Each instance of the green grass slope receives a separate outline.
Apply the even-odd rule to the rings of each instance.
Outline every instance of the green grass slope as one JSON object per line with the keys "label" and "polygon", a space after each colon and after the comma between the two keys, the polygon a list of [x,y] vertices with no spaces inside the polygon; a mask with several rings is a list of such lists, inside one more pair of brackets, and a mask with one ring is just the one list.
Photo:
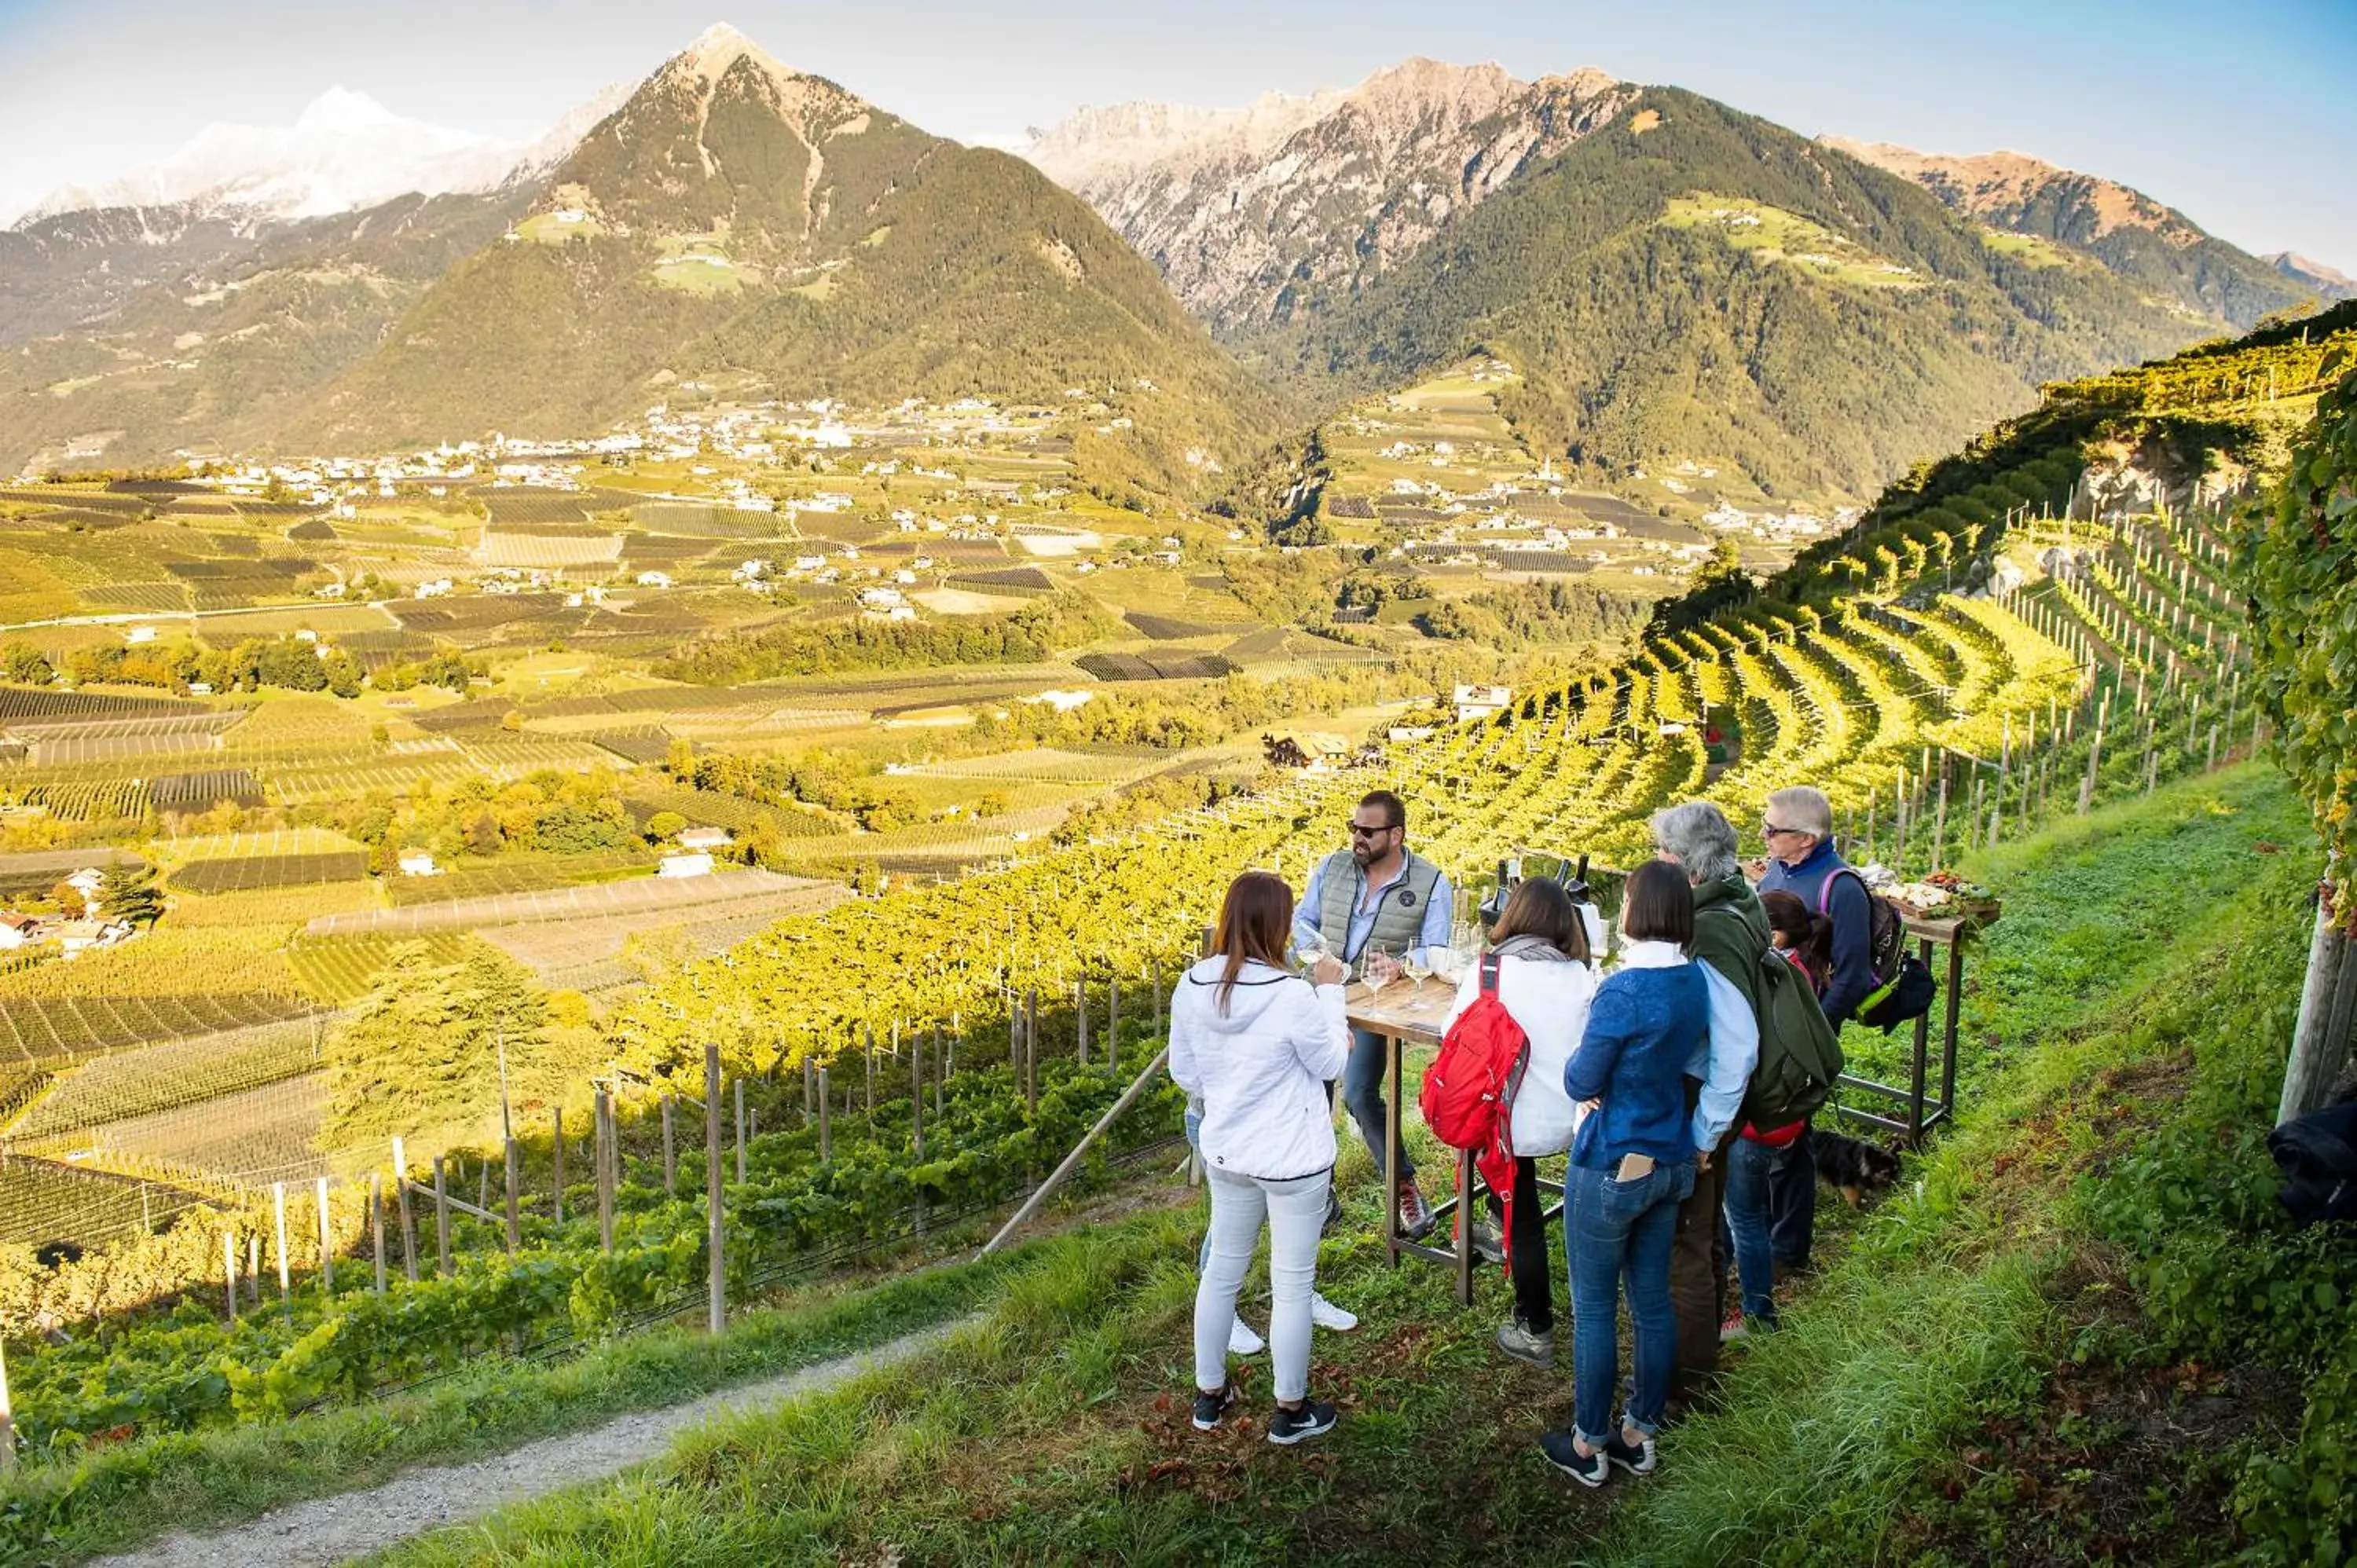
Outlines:
{"label": "green grass slope", "polygon": [[[393,1563],[1229,1562],[1627,1563],[2081,1561],[2092,1542],[2129,1561],[2214,1562],[2245,1545],[2292,1561],[2286,1522],[2346,1505],[2290,1500],[2314,1455],[2349,1420],[2328,1405],[2303,1434],[2293,1399],[2189,1455],[2167,1423],[2218,1420],[2212,1370],[2185,1380],[2182,1358],[2211,1343],[2174,1326],[2162,1260],[2193,1253],[2302,1262],[2299,1292],[2255,1334],[2223,1312],[2212,1332],[2249,1389],[2276,1394],[2337,1342],[2330,1316],[2298,1316],[2339,1270],[2246,1199],[2266,1187],[2259,1099],[2289,1027],[2283,994],[2301,942],[2300,887],[2315,870],[2298,807],[2269,771],[2247,768],[2183,783],[2017,843],[1978,866],[2008,904],[1974,963],[1962,1127],[1910,1168],[1900,1193],[1848,1230],[1778,1335],[1736,1358],[1721,1409],[1671,1429],[1659,1476],[1581,1493],[1537,1458],[1531,1438],[1568,1413],[1568,1377],[1504,1363],[1487,1344],[1505,1288],[1485,1270],[1478,1310],[1458,1311],[1443,1272],[1382,1264],[1362,1158],[1345,1153],[1351,1214],[1327,1246],[1321,1287],[1362,1314],[1358,1335],[1319,1337],[1314,1384],[1347,1408],[1342,1428],[1308,1453],[1265,1444],[1255,1420],[1207,1438],[1185,1421],[1196,1219],[1162,1214],[1101,1229],[1060,1265],[1021,1280],[992,1319],[932,1357],[823,1398],[698,1434],[623,1486],[528,1507],[392,1554]],[[2169,1195],[2136,1162],[2177,1171],[2197,1145],[2229,1194],[2191,1236],[2104,1219],[2123,1211],[2167,1219]],[[2072,1411],[2075,1351],[2109,1346],[2158,1405]],[[1266,1415],[1258,1368],[1243,1374],[1247,1416]]]}

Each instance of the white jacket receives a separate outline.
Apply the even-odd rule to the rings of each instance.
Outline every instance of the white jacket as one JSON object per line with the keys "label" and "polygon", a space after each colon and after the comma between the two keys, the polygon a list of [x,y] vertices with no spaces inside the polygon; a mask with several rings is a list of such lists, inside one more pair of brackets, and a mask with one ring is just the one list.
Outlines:
{"label": "white jacket", "polygon": [[[1509,1141],[1513,1154],[1523,1158],[1563,1153],[1570,1147],[1577,1122],[1574,1105],[1564,1088],[1565,1067],[1582,1039],[1599,977],[1589,964],[1507,956],[1501,961],[1498,993],[1501,1004],[1529,1038],[1528,1062],[1512,1110]],[[1443,1032],[1471,1006],[1480,993],[1480,963],[1469,964]]]}
{"label": "white jacket", "polygon": [[1312,986],[1309,981],[1256,961],[1248,961],[1238,974],[1225,1015],[1220,1011],[1218,988],[1227,960],[1219,956],[1199,961],[1179,980],[1171,1002],[1169,1070],[1173,1078],[1202,1108],[1200,1144],[1206,1166],[1242,1176],[1285,1180],[1331,1168],[1337,1145],[1325,1085],[1341,1074],[1351,1046],[1341,986]]}

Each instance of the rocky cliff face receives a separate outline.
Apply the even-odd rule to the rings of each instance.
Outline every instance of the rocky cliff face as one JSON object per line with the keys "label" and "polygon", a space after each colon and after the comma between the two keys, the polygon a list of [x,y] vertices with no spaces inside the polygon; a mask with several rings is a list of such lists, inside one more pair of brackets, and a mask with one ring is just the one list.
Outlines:
{"label": "rocky cliff face", "polygon": [[1525,167],[1554,156],[1620,112],[1639,91],[1593,69],[1525,83],[1493,65],[1465,67],[1416,59],[1372,76],[1353,89],[1298,98],[1271,95],[1242,109],[1207,110],[1142,102],[1083,111],[1034,138],[1024,156],[1089,203],[1162,271],[1181,300],[1221,332],[1233,334],[1284,321],[1322,295],[1349,295],[1426,242],[1453,214],[1478,204]]}

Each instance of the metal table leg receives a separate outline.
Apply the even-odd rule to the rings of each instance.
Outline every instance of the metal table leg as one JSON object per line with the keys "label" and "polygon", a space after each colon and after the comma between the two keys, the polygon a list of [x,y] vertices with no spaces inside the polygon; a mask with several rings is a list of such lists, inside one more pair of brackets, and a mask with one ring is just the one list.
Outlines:
{"label": "metal table leg", "polygon": [[[1908,1134],[1910,1146],[1921,1147],[1923,1134],[1930,1023],[1928,1011],[1916,1019],[1908,1106]],[[1932,945],[1928,938],[1919,942],[1919,956],[1928,969]]]}
{"label": "metal table leg", "polygon": [[1949,944],[1947,967],[1943,1058],[1942,1073],[1941,1107],[1943,1113],[1952,1113],[1955,1100],[1959,1020],[1964,967],[1962,937],[1960,933],[1958,939]]}
{"label": "metal table leg", "polygon": [[1395,1269],[1400,1261],[1403,1241],[1399,1230],[1395,1176],[1390,1169],[1393,1151],[1398,1146],[1400,1136],[1402,1053],[1401,1041],[1395,1036],[1385,1039],[1389,1091],[1386,1102],[1383,1168],[1377,1173],[1383,1190],[1383,1234],[1389,1261]]}

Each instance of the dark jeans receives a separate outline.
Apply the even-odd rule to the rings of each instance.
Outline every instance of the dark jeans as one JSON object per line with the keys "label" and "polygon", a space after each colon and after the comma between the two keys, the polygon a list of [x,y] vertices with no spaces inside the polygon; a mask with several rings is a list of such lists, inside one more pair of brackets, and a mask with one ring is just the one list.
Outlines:
{"label": "dark jeans", "polygon": [[1806,1267],[1811,1249],[1815,1196],[1814,1160],[1806,1133],[1789,1145],[1778,1149],[1738,1136],[1727,1148],[1727,1174],[1725,1209],[1746,1316],[1775,1321],[1772,1290],[1776,1263],[1790,1269]]}
{"label": "dark jeans", "polygon": [[[1342,1098],[1369,1151],[1380,1178],[1387,1176],[1394,1167],[1384,1155],[1386,1116],[1383,1090],[1389,1053],[1384,1036],[1368,1030],[1353,1030],[1351,1047],[1341,1082]],[[1397,1168],[1408,1178],[1414,1177],[1416,1169],[1402,1146]]]}
{"label": "dark jeans", "polygon": [[1694,1190],[1695,1165],[1691,1160],[1661,1166],[1636,1181],[1620,1183],[1612,1170],[1571,1167],[1566,1222],[1574,1316],[1575,1433],[1592,1448],[1615,1434],[1611,1407],[1618,1374],[1616,1307],[1624,1282],[1634,1337],[1633,1388],[1625,1423],[1651,1435],[1661,1424],[1675,1360],[1675,1322],[1669,1292],[1670,1256],[1674,1243],[1677,1205]]}
{"label": "dark jeans", "polygon": [[[1553,1332],[1552,1280],[1544,1212],[1544,1198],[1539,1187],[1536,1159],[1517,1157],[1514,1161],[1512,1220],[1509,1239],[1509,1262],[1514,1295],[1514,1319],[1523,1327],[1538,1335]],[[1489,1201],[1493,1214],[1502,1207],[1493,1193]]]}

